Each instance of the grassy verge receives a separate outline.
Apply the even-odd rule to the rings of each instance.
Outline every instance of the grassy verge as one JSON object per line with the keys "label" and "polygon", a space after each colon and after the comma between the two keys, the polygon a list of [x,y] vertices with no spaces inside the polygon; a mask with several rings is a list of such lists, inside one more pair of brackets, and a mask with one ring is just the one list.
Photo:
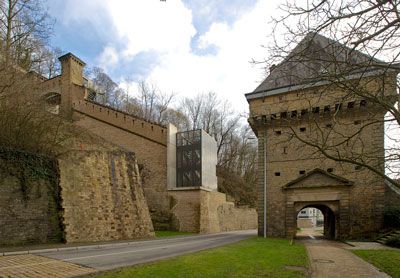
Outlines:
{"label": "grassy verge", "polygon": [[[303,245],[297,244],[290,245],[288,240],[280,239],[271,239],[254,238],[221,247],[181,256],[175,258],[153,263],[122,269],[114,272],[104,273],[98,276],[102,278],[121,277],[184,277],[305,277],[305,271],[300,268],[307,267],[308,261],[305,249]],[[287,266],[297,266],[301,269],[288,269]]]}
{"label": "grassy verge", "polygon": [[388,274],[394,278],[400,278],[400,250],[353,250],[353,253],[357,255],[366,261],[372,264],[379,269],[384,272]]}
{"label": "grassy verge", "polygon": [[157,237],[170,237],[174,236],[189,235],[194,235],[196,234],[187,232],[171,231],[155,231],[156,238]]}

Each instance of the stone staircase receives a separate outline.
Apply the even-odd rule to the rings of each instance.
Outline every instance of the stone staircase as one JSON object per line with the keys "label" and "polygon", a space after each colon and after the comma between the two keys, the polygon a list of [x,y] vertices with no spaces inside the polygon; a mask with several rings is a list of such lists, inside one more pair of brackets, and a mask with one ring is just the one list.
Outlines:
{"label": "stone staircase", "polygon": [[400,237],[400,230],[394,230],[392,231],[382,235],[376,239],[376,242],[383,244],[385,244],[387,240],[391,239],[395,237]]}

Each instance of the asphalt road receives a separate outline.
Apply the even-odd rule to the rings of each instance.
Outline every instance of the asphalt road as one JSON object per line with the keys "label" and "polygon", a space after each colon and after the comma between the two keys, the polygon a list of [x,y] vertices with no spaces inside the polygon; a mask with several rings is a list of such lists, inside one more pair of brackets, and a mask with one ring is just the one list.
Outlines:
{"label": "asphalt road", "polygon": [[115,246],[104,246],[98,249],[62,250],[55,252],[47,252],[39,253],[39,255],[89,267],[99,270],[105,270],[154,261],[183,254],[220,246],[239,241],[256,235],[256,230],[249,230],[247,231],[239,231],[205,235],[190,236],[178,237],[154,240],[140,241],[136,241]]}

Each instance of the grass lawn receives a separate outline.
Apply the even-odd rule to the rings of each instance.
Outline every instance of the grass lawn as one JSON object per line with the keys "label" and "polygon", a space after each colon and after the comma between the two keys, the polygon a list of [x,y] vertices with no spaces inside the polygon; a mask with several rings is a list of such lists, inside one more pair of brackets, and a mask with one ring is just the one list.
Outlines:
{"label": "grass lawn", "polygon": [[112,272],[104,273],[98,276],[99,278],[122,277],[211,277],[305,277],[305,272],[302,270],[287,269],[286,266],[293,266],[308,267],[308,260],[304,246],[300,244],[296,244],[290,245],[288,240],[282,239],[274,239],[252,238],[240,242],[216,248],[153,263],[131,267]]}
{"label": "grass lawn", "polygon": [[174,236],[189,235],[194,235],[194,233],[185,232],[173,231],[155,231],[155,234],[157,238],[162,237],[170,237]]}
{"label": "grass lawn", "polygon": [[388,274],[394,278],[400,278],[400,250],[353,250],[353,253],[357,255],[366,261],[372,264],[379,269],[384,272]]}

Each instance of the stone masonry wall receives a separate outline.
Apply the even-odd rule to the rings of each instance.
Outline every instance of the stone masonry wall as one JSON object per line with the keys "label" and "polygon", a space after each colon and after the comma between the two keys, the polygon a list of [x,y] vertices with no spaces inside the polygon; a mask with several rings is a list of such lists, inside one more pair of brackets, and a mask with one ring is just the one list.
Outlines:
{"label": "stone masonry wall", "polygon": [[255,209],[244,207],[235,207],[234,203],[226,201],[226,194],[218,192],[201,191],[200,214],[200,233],[213,233],[238,230],[257,229],[257,213]]}
{"label": "stone masonry wall", "polygon": [[214,192],[198,189],[199,190],[183,190],[169,191],[171,198],[171,209],[176,229],[180,231],[206,233],[215,233],[227,231],[253,229],[257,229],[257,213],[255,209],[244,207],[235,207],[234,202],[226,202],[226,196],[224,193]]}
{"label": "stone masonry wall", "polygon": [[58,173],[56,163],[50,159],[26,153],[14,151],[0,151],[0,245],[12,245],[40,243],[59,242],[63,239],[62,227],[60,223],[60,218],[61,210],[59,202]]}
{"label": "stone masonry wall", "polygon": [[154,233],[146,201],[141,186],[138,168],[134,154],[121,151],[73,151],[63,155],[59,158],[60,176],[60,185],[62,189],[62,205],[64,209],[65,238],[67,242],[100,241],[153,237]]}
{"label": "stone masonry wall", "polygon": [[[75,124],[123,148],[135,153],[137,159],[141,169],[141,176],[143,183],[143,188],[154,226],[156,230],[168,229],[170,220],[169,205],[169,201],[167,191],[167,150],[166,146],[158,141],[162,136],[152,138],[155,140],[149,140],[139,134],[137,134],[127,128],[119,128],[124,122],[124,114],[120,113],[115,116],[115,111],[103,108],[99,105],[94,105],[95,109],[101,110],[110,120],[99,118],[95,115],[89,114],[81,107],[79,112],[74,113]],[[137,122],[133,123],[131,117],[125,117],[125,125],[138,125],[138,128],[142,128],[142,123]],[[166,139],[166,131],[162,131],[159,126],[155,126],[153,131],[156,133],[165,134]],[[151,124],[147,123],[143,123],[143,127],[147,132],[151,132]],[[107,124],[112,120],[116,121],[115,125]],[[88,104],[87,109],[93,109],[92,104]]]}
{"label": "stone masonry wall", "polygon": [[[250,101],[250,109],[252,117],[260,117],[258,124],[254,121],[253,128],[258,133],[259,143],[259,181],[258,188],[259,234],[263,235],[263,215],[264,159],[266,158],[267,196],[267,235],[286,236],[287,224],[284,216],[288,213],[285,209],[286,196],[282,189],[285,184],[298,178],[302,175],[300,171],[308,172],[316,168],[320,168],[325,171],[329,169],[334,174],[355,182],[350,191],[350,199],[344,217],[350,217],[348,227],[350,236],[355,237],[374,233],[381,227],[383,219],[384,199],[384,187],[383,180],[365,169],[360,169],[352,165],[332,161],[316,153],[315,149],[306,146],[298,140],[290,139],[288,134],[295,132],[301,136],[312,138],[322,132],[328,132],[332,128],[344,134],[349,134],[369,122],[379,120],[379,123],[366,126],[360,136],[362,143],[355,140],[348,144],[352,151],[362,148],[371,158],[370,164],[383,165],[382,161],[372,157],[383,157],[383,126],[382,121],[384,113],[368,103],[362,108],[360,99],[347,100],[354,101],[354,108],[349,108],[347,101],[343,103],[343,107],[335,116],[335,121],[328,114],[324,112],[325,106],[330,105],[330,111],[334,111],[336,103],[340,102],[344,93],[334,88],[314,88],[306,90],[293,92],[257,99]],[[300,117],[301,109],[308,109],[309,113],[306,117]],[[264,139],[267,130],[267,144],[266,157],[264,155]],[[374,80],[370,80],[371,89],[379,88],[379,81],[375,85]],[[286,119],[280,119],[281,112],[289,113]],[[320,107],[319,113],[312,113],[312,107]],[[277,120],[270,120],[271,113],[277,116]],[[291,119],[292,111],[297,111],[295,118]],[[392,87],[387,85],[389,95]]]}

